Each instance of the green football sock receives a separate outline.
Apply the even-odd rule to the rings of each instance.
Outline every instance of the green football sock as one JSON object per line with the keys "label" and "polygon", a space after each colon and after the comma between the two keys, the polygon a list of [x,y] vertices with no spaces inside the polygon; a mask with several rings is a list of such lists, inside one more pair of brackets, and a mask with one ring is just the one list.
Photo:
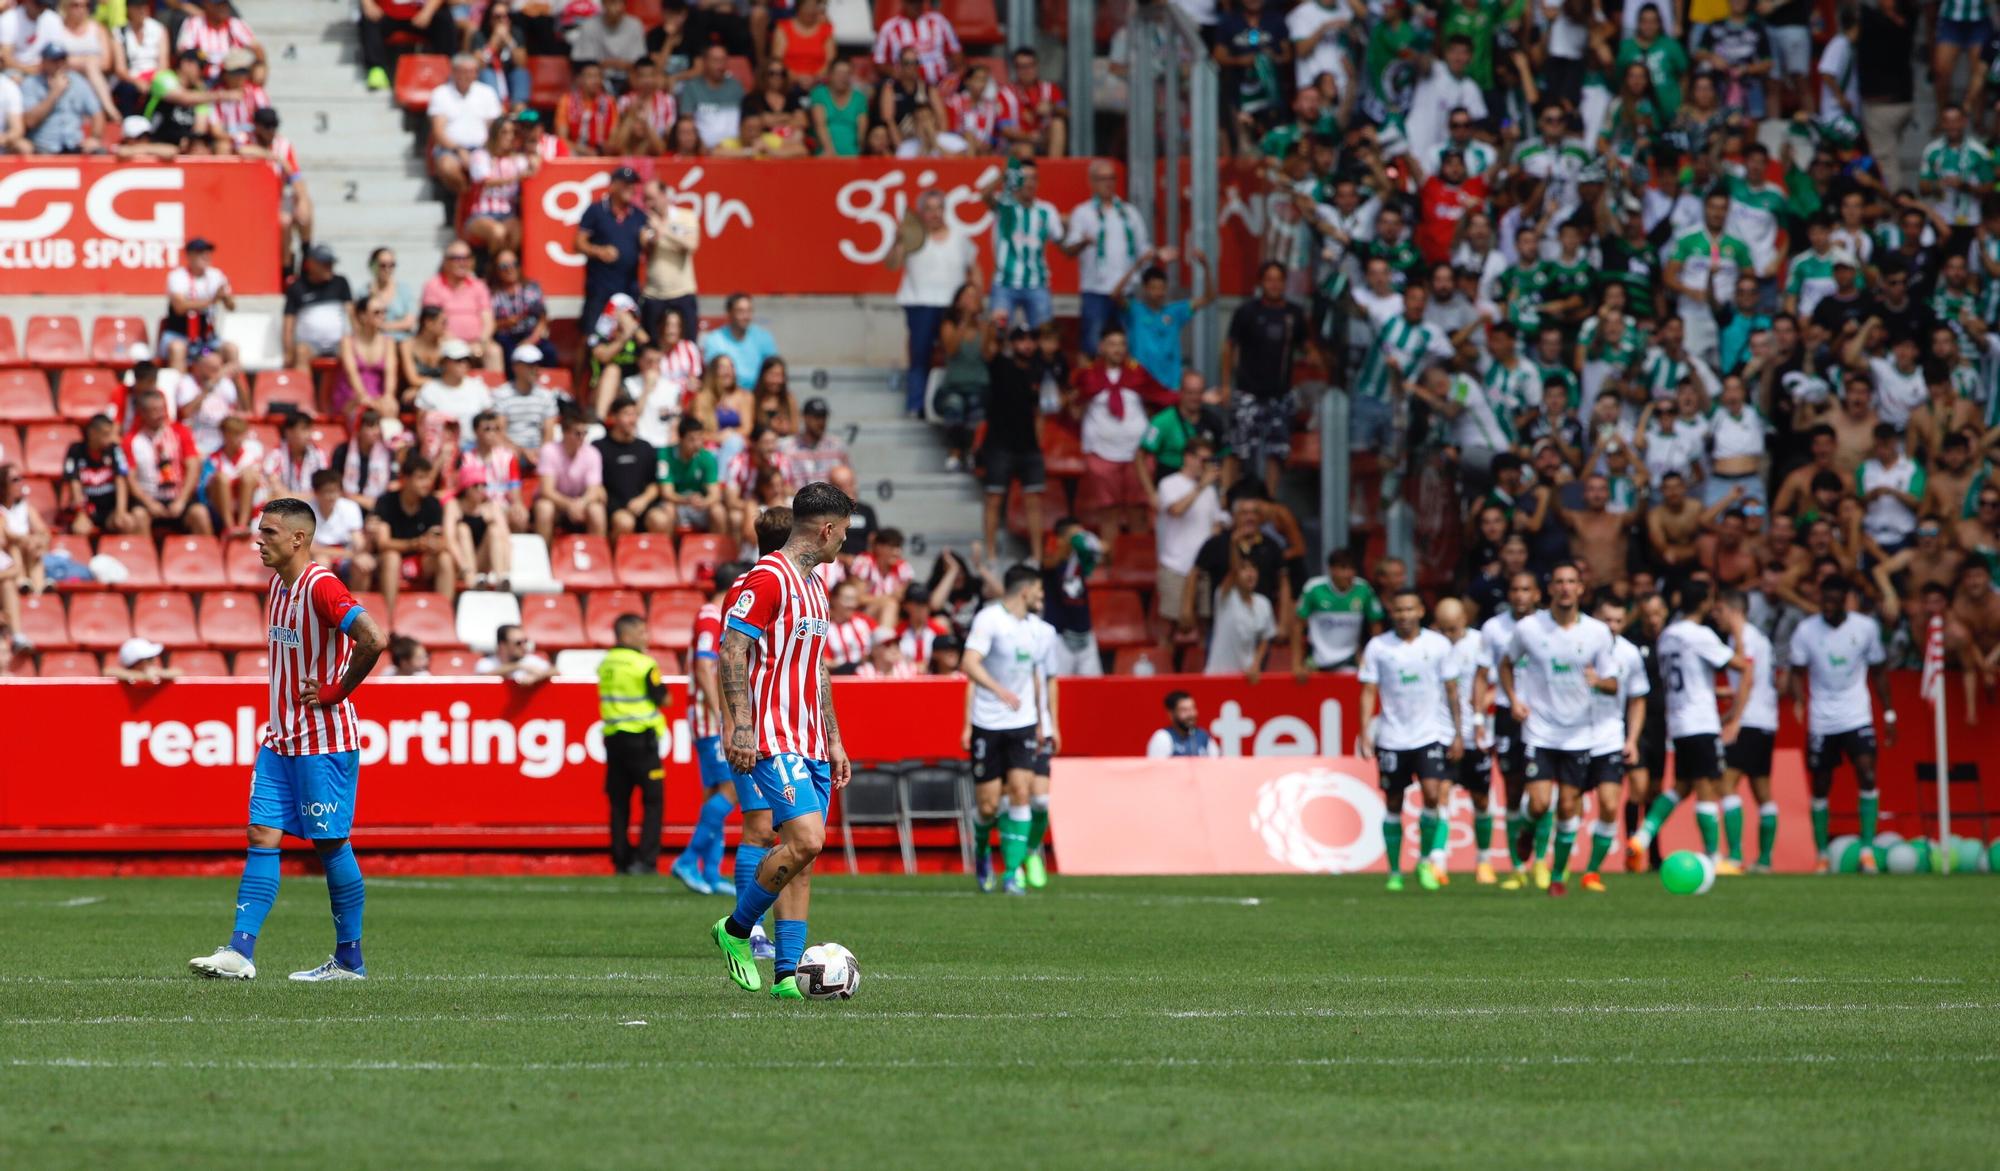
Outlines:
{"label": "green football sock", "polygon": [[1027,853],[1029,819],[1010,816],[1002,820],[1000,832],[1004,872],[1010,876],[1020,867]]}
{"label": "green football sock", "polygon": [[1554,816],[1553,807],[1543,812],[1536,821],[1534,831],[1534,857],[1546,857],[1553,829]]}
{"label": "green football sock", "polygon": [[1421,811],[1419,819],[1418,848],[1419,861],[1427,861],[1432,850],[1438,820],[1434,811],[1427,807]]}
{"label": "green football sock", "polygon": [[1860,830],[1860,842],[1863,848],[1874,850],[1878,868],[1883,868],[1886,861],[1886,851],[1873,848],[1877,831],[1879,810],[1879,797],[1876,791],[1865,791],[1859,794],[1858,807]]}
{"label": "green football sock", "polygon": [[1439,811],[1434,815],[1433,835],[1430,847],[1432,853],[1443,853],[1448,847],[1451,827],[1449,819],[1443,811]]}
{"label": "green football sock", "polygon": [[1400,872],[1402,856],[1401,852],[1404,833],[1400,815],[1395,813],[1385,814],[1383,822],[1383,833],[1389,871],[1392,875]]}
{"label": "green football sock", "polygon": [[1484,862],[1490,846],[1493,826],[1493,820],[1491,815],[1482,810],[1475,813],[1473,821],[1473,834],[1479,862]]}
{"label": "green football sock", "polygon": [[1046,835],[1049,822],[1049,812],[1046,804],[1036,804],[1031,806],[1028,848],[1030,853],[1041,850]]}
{"label": "green football sock", "polygon": [[1588,868],[1588,872],[1593,873],[1600,871],[1603,862],[1616,838],[1615,828],[1600,822],[1593,830],[1591,851]]}
{"label": "green football sock", "polygon": [[1730,860],[1739,864],[1742,860],[1742,844],[1744,821],[1742,805],[1740,799],[1732,795],[1724,800],[1721,807],[1722,820],[1727,846],[1727,853]]}
{"label": "green football sock", "polygon": [[1703,846],[1704,853],[1712,857],[1716,856],[1719,840],[1719,808],[1714,802],[1698,801],[1695,805],[1695,815]]}
{"label": "green football sock", "polygon": [[1776,803],[1767,803],[1761,810],[1759,825],[1759,863],[1765,865],[1771,865],[1774,861],[1774,854],[1778,833],[1778,813]]}
{"label": "green football sock", "polygon": [[1518,870],[1523,867],[1525,860],[1522,855],[1521,847],[1525,837],[1524,831],[1526,820],[1524,815],[1510,811],[1507,815],[1507,843],[1509,855],[1514,868]]}
{"label": "green football sock", "polygon": [[1569,859],[1577,834],[1577,828],[1566,820],[1563,826],[1555,831],[1555,842],[1552,869],[1557,879],[1561,880],[1566,873]]}
{"label": "green football sock", "polygon": [[1811,803],[1811,819],[1816,851],[1823,856],[1829,844],[1829,802],[1824,799],[1813,799]]}
{"label": "green football sock", "polygon": [[992,849],[992,835],[997,823],[997,819],[976,819],[974,827],[974,846],[976,856],[983,858],[990,856]]}
{"label": "green football sock", "polygon": [[1640,837],[1644,843],[1649,844],[1657,835],[1661,827],[1677,807],[1681,798],[1676,791],[1667,791],[1660,794],[1653,803],[1640,832]]}

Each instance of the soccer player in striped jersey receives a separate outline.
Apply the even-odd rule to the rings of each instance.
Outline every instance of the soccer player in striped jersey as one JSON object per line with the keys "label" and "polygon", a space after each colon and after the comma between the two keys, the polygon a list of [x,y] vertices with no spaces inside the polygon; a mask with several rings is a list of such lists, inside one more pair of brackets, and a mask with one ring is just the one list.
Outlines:
{"label": "soccer player in striped jersey", "polygon": [[270,673],[270,715],[253,773],[248,822],[248,852],[235,902],[236,920],[229,941],[210,955],[190,959],[190,970],[203,977],[253,979],[256,939],[275,899],[279,882],[279,846],[284,833],[312,841],[325,868],[335,928],[336,951],[324,965],[290,975],[298,981],[353,980],[366,977],[361,948],[364,884],[348,840],[357,793],[360,735],[350,696],[371,670],[387,642],[383,631],[332,572],[310,560],[316,519],[307,502],[288,497],[270,501],[257,519],[256,544],[262,564],[273,570],[267,603]]}
{"label": "soccer player in striped jersey", "polygon": [[731,562],[715,569],[715,590],[695,615],[690,653],[690,702],[688,720],[703,791],[703,800],[687,848],[673,864],[670,872],[693,892],[708,894],[734,894],[734,884],[721,875],[720,866],[726,843],[723,823],[736,803],[739,786],[748,780],[730,770],[721,748],[722,696],[717,675],[718,652],[721,641],[723,598],[749,566]]}
{"label": "soccer player in striped jersey", "polygon": [[[846,786],[852,769],[840,735],[825,658],[827,597],[812,570],[836,557],[846,536],[854,501],[829,483],[813,482],[800,489],[792,501],[793,529],[783,548],[763,558],[736,584],[726,608],[718,667],[723,696],[725,755],[732,770],[750,774],[751,785],[768,805],[778,843],[761,857],[751,881],[739,885],[736,909],[709,930],[733,981],[750,992],[762,986],[748,940],[753,928],[791,882],[810,883],[810,868],[823,846],[830,790]],[[808,928],[803,896],[795,918],[779,917],[771,995],[781,998],[802,999],[794,978]]]}
{"label": "soccer player in striped jersey", "polygon": [[1731,672],[1730,686],[1738,691],[1749,690],[1734,738],[1725,737],[1725,766],[1721,812],[1730,863],[1742,866],[1743,812],[1737,785],[1746,780],[1759,808],[1759,857],[1753,869],[1759,873],[1770,873],[1778,829],[1778,807],[1771,794],[1770,774],[1778,717],[1774,649],[1767,635],[1748,620],[1747,604],[1742,592],[1731,590],[1720,594],[1715,609],[1717,624],[1738,657],[1750,661],[1750,670]]}

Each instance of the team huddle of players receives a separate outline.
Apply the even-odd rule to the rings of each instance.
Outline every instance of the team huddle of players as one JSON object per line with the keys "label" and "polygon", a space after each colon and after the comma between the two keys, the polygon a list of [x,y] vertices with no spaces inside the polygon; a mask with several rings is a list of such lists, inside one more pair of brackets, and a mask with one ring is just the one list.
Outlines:
{"label": "team huddle of players", "polygon": [[[1782,688],[1806,723],[1814,837],[1822,870],[1827,869],[1828,801],[1836,768],[1850,763],[1857,781],[1862,842],[1873,840],[1878,812],[1871,680],[1893,737],[1881,630],[1873,617],[1849,611],[1850,585],[1832,578],[1821,587],[1821,608],[1791,636],[1788,664],[1779,665],[1770,639],[1751,621],[1742,595],[1689,579],[1669,599],[1653,594],[1631,604],[1606,592],[1586,614],[1582,575],[1567,563],[1550,573],[1545,609],[1541,584],[1532,573],[1519,573],[1508,583],[1507,608],[1474,630],[1459,599],[1442,599],[1428,629],[1421,595],[1406,589],[1389,599],[1390,629],[1369,640],[1360,659],[1360,756],[1376,760],[1385,804],[1383,831],[1391,891],[1403,890],[1403,804],[1412,783],[1420,796],[1416,877],[1426,891],[1446,885],[1452,788],[1464,788],[1472,802],[1478,883],[1566,894],[1587,797],[1594,800],[1590,852],[1579,883],[1588,892],[1606,891],[1599,871],[1624,836],[1627,870],[1643,871],[1661,827],[1681,803],[1692,802],[1704,849],[1721,874],[1742,874],[1743,786],[1746,782],[1759,813],[1757,871],[1769,871],[1777,844],[1778,812],[1769,785]],[[1495,808],[1504,809],[1509,873],[1502,879],[1489,862]],[[1666,784],[1668,747],[1673,753],[1672,784]],[[1879,861],[1864,849],[1864,869]]]}

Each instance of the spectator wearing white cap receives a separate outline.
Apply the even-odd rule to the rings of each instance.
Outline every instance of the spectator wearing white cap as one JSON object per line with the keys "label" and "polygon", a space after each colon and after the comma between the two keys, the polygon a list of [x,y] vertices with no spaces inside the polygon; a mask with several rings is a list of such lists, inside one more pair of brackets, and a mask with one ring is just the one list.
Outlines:
{"label": "spectator wearing white cap", "polygon": [[466,343],[473,360],[479,362],[484,369],[497,372],[503,369],[502,352],[496,338],[496,322],[490,288],[474,273],[472,247],[462,240],[453,240],[445,249],[439,271],[424,285],[420,298],[421,306],[442,309],[446,335]]}
{"label": "spectator wearing white cap", "polygon": [[286,292],[281,330],[281,344],[290,368],[307,369],[314,358],[338,356],[341,340],[352,331],[352,292],[345,278],[335,272],[336,255],[323,243],[307,250],[302,274]]}
{"label": "spectator wearing white cap", "polygon": [[493,409],[503,417],[506,441],[524,465],[531,465],[544,444],[555,438],[557,417],[563,398],[556,391],[540,383],[542,354],[535,344],[517,346],[512,355],[513,378],[493,392]]}
{"label": "spectator wearing white cap", "polygon": [[154,685],[180,678],[182,674],[180,670],[164,665],[164,649],[159,643],[133,636],[121,644],[114,661],[105,665],[103,675],[129,684],[140,685]]}
{"label": "spectator wearing white cap", "polygon": [[493,406],[492,395],[483,381],[468,376],[472,354],[469,345],[456,338],[446,338],[441,351],[443,363],[440,375],[424,384],[417,394],[416,405],[421,411],[442,411],[458,422],[461,435],[473,435],[473,418]]}

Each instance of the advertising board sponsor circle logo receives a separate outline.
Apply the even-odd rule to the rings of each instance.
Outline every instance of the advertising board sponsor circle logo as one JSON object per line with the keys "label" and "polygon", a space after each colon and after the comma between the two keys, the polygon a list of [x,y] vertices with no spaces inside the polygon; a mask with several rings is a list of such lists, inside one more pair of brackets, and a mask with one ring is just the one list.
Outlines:
{"label": "advertising board sponsor circle logo", "polygon": [[[1284,774],[1262,784],[1250,821],[1272,858],[1305,872],[1336,874],[1363,871],[1383,856],[1380,836],[1366,832],[1368,826],[1379,824],[1385,808],[1376,787],[1341,771],[1315,769]],[[1306,809],[1319,799],[1342,802],[1360,831],[1348,843],[1328,843],[1315,838],[1306,825]]]}

